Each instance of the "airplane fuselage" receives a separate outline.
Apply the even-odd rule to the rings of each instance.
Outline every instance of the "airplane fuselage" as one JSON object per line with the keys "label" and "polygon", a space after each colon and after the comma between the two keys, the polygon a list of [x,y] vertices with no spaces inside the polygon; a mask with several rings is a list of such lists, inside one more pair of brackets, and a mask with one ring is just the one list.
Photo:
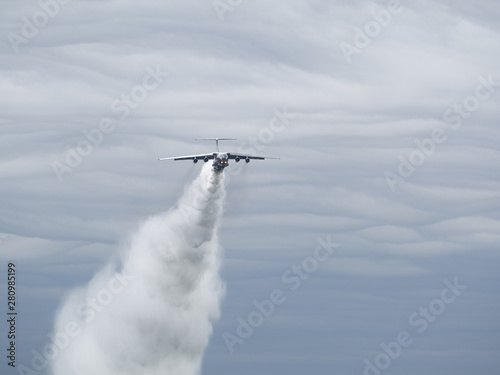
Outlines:
{"label": "airplane fuselage", "polygon": [[221,171],[226,167],[229,165],[228,159],[228,155],[225,153],[218,153],[215,157],[213,163],[212,162],[213,169],[217,171]]}

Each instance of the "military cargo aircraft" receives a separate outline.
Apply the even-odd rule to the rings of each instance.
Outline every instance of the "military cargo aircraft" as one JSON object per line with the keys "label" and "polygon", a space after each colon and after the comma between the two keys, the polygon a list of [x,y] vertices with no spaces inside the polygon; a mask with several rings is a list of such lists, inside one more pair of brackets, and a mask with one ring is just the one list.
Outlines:
{"label": "military cargo aircraft", "polygon": [[210,160],[213,160],[212,164],[214,171],[222,171],[229,166],[229,160],[235,160],[235,162],[239,162],[241,160],[245,160],[246,163],[248,163],[252,160],[279,159],[275,157],[267,157],[247,155],[238,153],[220,152],[219,147],[219,141],[232,140],[237,140],[233,138],[199,138],[195,140],[214,140],[216,143],[217,152],[215,152],[208,154],[193,155],[161,158],[157,160],[192,160],[194,164],[201,160],[206,163]]}

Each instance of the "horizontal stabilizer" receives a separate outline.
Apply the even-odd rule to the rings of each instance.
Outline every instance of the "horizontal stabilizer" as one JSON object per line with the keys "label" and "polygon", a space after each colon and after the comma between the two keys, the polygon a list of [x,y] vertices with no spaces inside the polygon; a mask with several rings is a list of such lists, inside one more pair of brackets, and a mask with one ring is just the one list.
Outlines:
{"label": "horizontal stabilizer", "polygon": [[222,140],[238,140],[235,138],[198,138],[194,140],[217,140],[215,141]]}
{"label": "horizontal stabilizer", "polygon": [[237,140],[234,138],[198,138],[194,140],[215,140],[216,144],[217,152],[219,152],[219,141],[222,140]]}

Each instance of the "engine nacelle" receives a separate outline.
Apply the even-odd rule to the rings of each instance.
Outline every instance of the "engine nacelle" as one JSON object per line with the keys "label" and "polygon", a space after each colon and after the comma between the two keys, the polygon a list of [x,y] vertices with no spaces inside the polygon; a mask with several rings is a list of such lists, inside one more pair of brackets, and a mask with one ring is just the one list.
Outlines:
{"label": "engine nacelle", "polygon": [[193,160],[193,164],[194,162],[195,164],[198,163],[198,159],[196,158],[194,158]]}
{"label": "engine nacelle", "polygon": [[204,160],[205,163],[208,162],[209,158],[208,160],[208,157],[205,157]]}
{"label": "engine nacelle", "polygon": [[239,162],[240,160],[239,156],[238,158],[237,156],[235,159],[235,162]]}
{"label": "engine nacelle", "polygon": [[251,161],[249,160],[251,159],[247,158],[245,159],[246,163],[249,163]]}

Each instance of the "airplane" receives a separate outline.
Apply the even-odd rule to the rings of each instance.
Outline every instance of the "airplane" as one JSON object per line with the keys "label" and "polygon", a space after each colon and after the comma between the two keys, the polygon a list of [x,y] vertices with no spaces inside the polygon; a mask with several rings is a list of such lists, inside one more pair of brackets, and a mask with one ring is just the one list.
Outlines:
{"label": "airplane", "polygon": [[236,153],[220,152],[219,147],[219,141],[232,140],[237,140],[233,138],[199,138],[195,140],[214,140],[216,143],[217,152],[215,152],[208,154],[193,155],[163,158],[159,158],[160,161],[165,160],[192,160],[196,164],[199,160],[203,160],[206,164],[209,160],[213,160],[212,166],[214,171],[222,171],[229,166],[229,160],[234,159],[236,163],[243,159],[248,164],[252,159],[256,160],[275,159],[280,159],[275,157],[265,157],[248,155]]}

